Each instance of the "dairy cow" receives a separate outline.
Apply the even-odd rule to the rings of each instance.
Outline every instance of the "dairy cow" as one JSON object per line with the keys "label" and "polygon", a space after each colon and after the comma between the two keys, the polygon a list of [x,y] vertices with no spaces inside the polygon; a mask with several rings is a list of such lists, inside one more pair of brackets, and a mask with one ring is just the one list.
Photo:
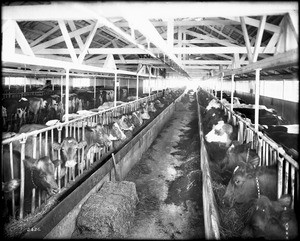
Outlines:
{"label": "dairy cow", "polygon": [[236,204],[246,203],[256,198],[260,195],[265,195],[272,200],[276,200],[277,194],[277,170],[276,166],[258,166],[258,160],[254,160],[250,163],[239,163],[239,166],[236,167],[228,184],[224,195],[222,200],[224,205],[231,207]]}
{"label": "dairy cow", "polygon": [[275,201],[271,201],[266,195],[262,195],[257,199],[255,200],[254,205],[255,207],[251,217],[250,221],[243,231],[242,236],[244,238],[253,238],[274,239],[278,240],[291,239],[296,239],[298,236],[298,225],[295,212],[291,207],[291,202],[292,200],[290,194],[283,194],[281,198]]}
{"label": "dairy cow", "polygon": [[220,164],[222,175],[222,182],[227,185],[230,179],[235,168],[241,163],[248,163],[259,162],[260,160],[259,156],[258,155],[254,149],[251,149],[251,142],[250,142],[246,144],[241,144],[237,141],[233,141],[231,145],[227,150],[225,156],[223,160],[221,160]]}

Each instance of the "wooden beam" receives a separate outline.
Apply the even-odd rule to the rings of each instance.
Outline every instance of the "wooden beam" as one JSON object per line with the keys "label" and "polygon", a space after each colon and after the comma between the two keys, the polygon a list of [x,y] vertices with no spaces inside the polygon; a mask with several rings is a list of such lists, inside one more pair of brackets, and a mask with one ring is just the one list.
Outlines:
{"label": "wooden beam", "polygon": [[2,59],[4,55],[8,55],[16,53],[15,52],[16,33],[16,21],[12,20],[8,20],[1,26],[3,27],[2,31],[2,53],[1,51],[2,57]]}
{"label": "wooden beam", "polygon": [[129,4],[125,2],[96,2],[92,3],[72,2],[54,2],[48,5],[34,5],[6,6],[2,7],[2,19],[12,19],[20,21],[37,21],[70,20],[87,20],[91,19],[91,15],[87,12],[79,10],[86,8],[97,11],[104,17],[110,18],[113,17],[122,17],[125,13],[129,13],[133,16],[140,14],[144,16],[147,19],[167,17],[180,18],[214,17],[243,16],[250,16],[273,15],[284,14],[290,11],[297,10],[297,2],[211,2],[176,2],[172,3],[162,2],[148,2],[146,7],[145,3],[133,2]]}
{"label": "wooden beam", "polygon": [[167,31],[167,40],[168,46],[171,50],[173,48],[174,42],[174,19],[170,19],[168,20]]}
{"label": "wooden beam", "polygon": [[[64,37],[62,36],[60,36],[55,38],[40,44],[35,46],[32,48],[33,52],[37,52],[43,49],[45,49],[57,44],[64,41]],[[89,26],[84,27],[73,32],[69,33],[70,38],[74,37],[81,34],[91,31],[93,26],[89,25]]]}
{"label": "wooden beam", "polygon": [[[81,50],[83,50],[84,46],[82,39],[81,39],[80,35],[75,35],[75,40],[76,40],[78,45]],[[66,22],[69,24],[67,25],[69,25],[72,32],[76,31],[77,29],[74,23],[74,21],[70,20]],[[93,25],[92,23],[91,25]]]}
{"label": "wooden beam", "polygon": [[[280,35],[281,32],[280,31],[278,32],[274,32],[266,47],[266,51],[267,51],[271,48],[274,48],[275,46],[278,42]],[[279,25],[280,29],[282,25],[284,21],[284,20],[282,19]]]}
{"label": "wooden beam", "polygon": [[299,32],[299,13],[295,11],[292,11],[287,14],[287,19],[290,26],[297,42],[298,44],[299,42],[299,38],[298,40]]}
{"label": "wooden beam", "polygon": [[[246,47],[173,47],[173,54],[231,54],[235,53],[246,54],[247,52]],[[128,55],[145,54],[145,50],[137,48],[89,48],[89,54],[117,54]],[[36,54],[69,54],[68,49],[62,48],[64,49],[46,49],[34,52]],[[270,48],[267,52],[265,47],[258,47],[258,53],[275,54],[275,48]],[[162,53],[161,49],[156,48],[152,48],[151,51],[153,54],[157,54]],[[80,49],[76,49],[73,51],[77,54],[80,54]],[[251,47],[251,51],[253,51],[255,47]]]}
{"label": "wooden beam", "polygon": [[255,46],[253,56],[253,62],[256,62],[258,57],[258,49],[261,44],[261,42],[265,26],[266,20],[266,15],[265,15],[261,17],[261,21],[259,26],[256,38]]}
{"label": "wooden beam", "polygon": [[248,58],[248,59],[251,63],[253,60],[253,56],[251,50],[251,45],[250,43],[248,34],[245,22],[244,17],[240,17],[241,24],[243,32],[243,34],[246,46]]}
{"label": "wooden beam", "polygon": [[97,30],[99,25],[99,21],[97,21],[94,25],[92,30],[88,36],[85,43],[84,47],[78,58],[78,62],[81,64],[82,63],[84,58],[87,53],[88,49],[89,48],[93,38],[94,38],[96,31]]}
{"label": "wooden beam", "polygon": [[18,23],[16,21],[15,23],[16,39],[23,52],[25,55],[34,56],[34,54],[24,35],[19,27]]}
{"label": "wooden beam", "polygon": [[67,46],[68,50],[73,62],[76,63],[78,63],[78,61],[73,45],[71,41],[70,36],[68,32],[65,24],[63,20],[59,20],[58,23],[63,36],[65,42]]}
{"label": "wooden beam", "polygon": [[[124,57],[120,54],[118,55],[122,63],[125,63],[125,61]],[[118,46],[116,42],[114,41],[112,41],[113,46],[116,48],[118,48]]]}
{"label": "wooden beam", "polygon": [[[248,17],[244,17],[245,24],[256,27],[259,27],[260,23],[260,20],[258,20]],[[278,32],[280,31],[280,27],[277,26],[269,23],[266,23],[265,26],[265,30],[272,32]],[[225,17],[227,18],[235,21],[240,22],[240,18],[238,17]],[[272,14],[268,14],[266,15],[270,15]],[[259,16],[259,15],[260,14],[256,15]]]}
{"label": "wooden beam", "polygon": [[200,34],[190,30],[185,30],[185,33],[190,34],[188,35],[193,36],[201,39],[210,40],[212,42],[217,43],[221,45],[228,46],[237,46],[235,47],[240,46],[235,44],[228,42],[230,41],[224,40],[222,40],[215,37],[211,37],[208,35],[206,35]]}
{"label": "wooden beam", "polygon": [[54,33],[58,30],[59,30],[59,26],[58,25],[52,28],[52,29],[45,33],[41,36],[32,42],[30,44],[31,48],[32,47],[36,45],[42,41],[46,38],[53,34]]}
{"label": "wooden beam", "polygon": [[298,65],[298,49],[294,49],[286,52],[275,55],[266,59],[261,60],[253,63],[251,63],[246,66],[236,69],[224,71],[224,75],[226,76],[230,76],[232,74],[240,74],[252,72],[256,69],[262,68],[262,71],[270,69],[276,69],[285,67],[289,66]]}

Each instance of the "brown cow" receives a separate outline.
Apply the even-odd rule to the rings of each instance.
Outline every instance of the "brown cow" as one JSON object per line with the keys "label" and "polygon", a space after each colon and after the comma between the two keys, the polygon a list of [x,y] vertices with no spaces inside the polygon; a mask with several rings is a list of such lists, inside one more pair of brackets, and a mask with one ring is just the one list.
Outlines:
{"label": "brown cow", "polygon": [[28,111],[29,113],[33,113],[33,122],[36,123],[38,122],[38,115],[40,114],[41,110],[45,108],[46,106],[47,101],[42,98],[34,97],[30,98],[29,99],[29,104]]}

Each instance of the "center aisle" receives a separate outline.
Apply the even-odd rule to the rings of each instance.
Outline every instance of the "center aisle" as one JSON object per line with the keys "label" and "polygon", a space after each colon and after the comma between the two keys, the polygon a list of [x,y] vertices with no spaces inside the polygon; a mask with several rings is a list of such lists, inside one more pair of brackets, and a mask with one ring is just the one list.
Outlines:
{"label": "center aisle", "polygon": [[190,101],[184,103],[180,102],[175,111],[172,117],[150,147],[143,155],[141,159],[126,176],[125,180],[135,182],[139,201],[137,206],[135,219],[130,232],[126,238],[131,239],[188,239],[205,238],[203,215],[202,192],[202,186],[200,166],[199,136],[196,102],[191,94]]}

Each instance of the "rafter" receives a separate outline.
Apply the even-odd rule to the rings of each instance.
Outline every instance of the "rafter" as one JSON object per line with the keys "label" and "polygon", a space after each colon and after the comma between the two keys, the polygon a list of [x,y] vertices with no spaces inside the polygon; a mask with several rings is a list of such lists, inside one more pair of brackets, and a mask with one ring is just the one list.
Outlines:
{"label": "rafter", "polygon": [[[82,40],[80,36],[81,35],[75,35],[75,40],[76,40],[78,45],[81,50],[83,50],[84,45]],[[67,20],[68,25],[69,25],[72,32],[77,30],[76,26],[74,22],[74,21],[69,20],[68,22]]]}
{"label": "rafter", "polygon": [[71,57],[73,62],[76,63],[78,62],[78,60],[72,43],[71,40],[70,36],[68,32],[65,24],[63,20],[59,20],[58,23],[63,36],[63,37],[68,49],[68,51]]}
{"label": "rafter", "polygon": [[256,39],[255,46],[253,54],[253,62],[256,62],[257,61],[258,53],[258,49],[261,44],[261,42],[265,26],[266,22],[266,15],[265,15],[261,17],[261,19],[257,34]]}
{"label": "rafter", "polygon": [[240,17],[241,24],[243,32],[244,40],[246,45],[248,58],[251,63],[253,60],[253,55],[250,48],[251,48],[251,45],[249,39],[248,32],[246,26],[244,17]]}
{"label": "rafter", "polygon": [[31,56],[34,56],[34,54],[24,35],[19,27],[18,23],[16,21],[15,23],[16,39],[24,54]]}
{"label": "rafter", "polygon": [[84,58],[87,53],[88,49],[89,48],[93,38],[94,38],[96,31],[99,25],[99,21],[97,21],[94,25],[92,30],[88,36],[85,43],[84,47],[78,58],[78,62],[81,64],[82,63]]}

